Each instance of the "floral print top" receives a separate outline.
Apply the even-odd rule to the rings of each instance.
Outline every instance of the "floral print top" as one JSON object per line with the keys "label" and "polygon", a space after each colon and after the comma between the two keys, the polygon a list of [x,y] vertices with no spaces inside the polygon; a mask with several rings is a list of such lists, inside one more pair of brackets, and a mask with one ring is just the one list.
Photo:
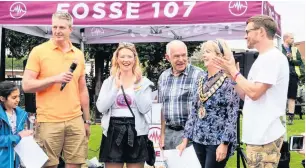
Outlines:
{"label": "floral print top", "polygon": [[[211,97],[204,103],[199,100],[199,91],[197,88],[197,93],[194,99],[192,112],[190,114],[186,123],[184,133],[184,137],[189,139],[197,143],[205,145],[218,145],[225,141],[229,141],[232,147],[230,153],[232,155],[236,146],[237,132],[237,119],[239,107],[239,101],[240,99],[238,93],[234,89],[231,79],[226,78],[223,83]],[[205,108],[206,112],[206,116],[201,119],[198,116],[197,111],[202,104]],[[220,73],[224,72],[220,71],[216,74],[208,79],[208,75],[205,75],[203,79],[203,86],[209,81],[216,77]]]}

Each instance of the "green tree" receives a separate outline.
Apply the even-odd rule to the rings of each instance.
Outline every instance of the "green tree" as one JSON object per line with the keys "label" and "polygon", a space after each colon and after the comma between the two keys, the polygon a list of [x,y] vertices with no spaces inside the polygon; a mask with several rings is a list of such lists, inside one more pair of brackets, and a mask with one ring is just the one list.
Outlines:
{"label": "green tree", "polygon": [[29,54],[33,47],[39,44],[48,40],[48,39],[40,37],[38,37],[22,33],[7,29],[6,28],[5,41],[6,39],[5,47],[7,50],[6,56],[15,58],[19,59],[23,58]]}
{"label": "green tree", "polygon": [[206,70],[206,67],[205,67],[202,59],[203,55],[202,50],[201,52],[201,47],[202,45],[201,44],[199,45],[194,49],[190,59],[192,64],[203,69],[204,70]]}

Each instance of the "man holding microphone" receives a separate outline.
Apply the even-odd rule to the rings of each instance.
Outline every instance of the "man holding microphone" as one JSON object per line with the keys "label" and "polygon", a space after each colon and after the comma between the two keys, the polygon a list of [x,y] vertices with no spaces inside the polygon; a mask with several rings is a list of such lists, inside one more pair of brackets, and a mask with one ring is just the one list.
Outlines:
{"label": "man holding microphone", "polygon": [[85,77],[85,63],[84,54],[78,49],[72,45],[69,37],[72,31],[73,18],[69,13],[61,12],[55,12],[52,17],[52,38],[48,41],[33,48],[29,56],[25,70],[22,83],[24,92],[36,93],[37,117],[37,122],[34,135],[37,142],[50,158],[43,167],[56,168],[59,163],[59,159],[61,151],[66,164],[66,168],[79,168],[84,163],[87,156],[87,144],[90,133],[89,97]]}

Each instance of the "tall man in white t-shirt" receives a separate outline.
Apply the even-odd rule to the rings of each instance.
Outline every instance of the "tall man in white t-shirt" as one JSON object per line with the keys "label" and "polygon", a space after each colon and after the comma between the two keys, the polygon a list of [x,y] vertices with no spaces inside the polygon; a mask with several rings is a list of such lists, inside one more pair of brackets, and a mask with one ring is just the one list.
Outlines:
{"label": "tall man in white t-shirt", "polygon": [[247,151],[247,161],[250,168],[277,167],[280,157],[280,149],[282,145],[285,129],[281,122],[280,116],[285,115],[286,104],[289,76],[289,68],[287,58],[281,51],[274,47],[273,39],[275,35],[277,28],[275,21],[270,17],[261,15],[251,17],[247,20],[246,33],[245,37],[249,49],[256,48],[260,54],[250,69],[247,79],[241,75],[238,68],[236,68],[234,58],[231,53],[227,53],[224,59],[215,59],[216,66],[221,66],[232,78],[237,84],[235,87],[236,90],[244,101],[243,114],[242,141],[247,144],[246,153]]}

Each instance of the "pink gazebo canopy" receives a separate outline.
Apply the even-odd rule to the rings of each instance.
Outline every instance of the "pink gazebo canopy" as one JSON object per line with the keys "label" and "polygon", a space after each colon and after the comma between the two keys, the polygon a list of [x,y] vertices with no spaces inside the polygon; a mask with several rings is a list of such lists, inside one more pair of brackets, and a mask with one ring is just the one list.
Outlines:
{"label": "pink gazebo canopy", "polygon": [[278,25],[277,35],[281,35],[281,16],[275,12],[274,7],[265,1],[180,1],[115,1],[46,1],[42,2],[36,1],[2,1],[0,8],[0,27],[6,28],[34,35],[48,38],[51,33],[51,15],[56,11],[62,10],[71,13],[74,18],[74,31],[71,37],[73,41],[78,43],[83,42],[87,44],[108,43],[116,43],[120,41],[135,42],[166,42],[175,39],[179,39],[185,41],[200,41],[219,38],[228,39],[242,39],[245,34],[245,27],[246,21],[249,17],[260,14],[268,15],[274,18]]}

